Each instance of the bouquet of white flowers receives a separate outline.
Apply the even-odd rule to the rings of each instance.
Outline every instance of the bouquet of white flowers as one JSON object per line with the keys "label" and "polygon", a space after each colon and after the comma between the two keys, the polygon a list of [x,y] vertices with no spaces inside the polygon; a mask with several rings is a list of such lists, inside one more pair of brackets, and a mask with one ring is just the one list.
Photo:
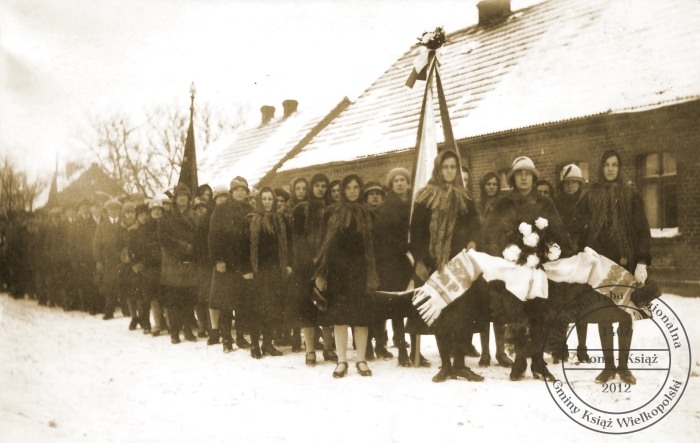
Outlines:
{"label": "bouquet of white flowers", "polygon": [[540,217],[532,223],[522,222],[518,224],[509,237],[510,242],[503,252],[503,257],[507,260],[522,266],[542,269],[545,262],[557,260],[561,254],[561,249],[559,245],[551,240],[551,229],[547,229],[549,225],[548,220]]}

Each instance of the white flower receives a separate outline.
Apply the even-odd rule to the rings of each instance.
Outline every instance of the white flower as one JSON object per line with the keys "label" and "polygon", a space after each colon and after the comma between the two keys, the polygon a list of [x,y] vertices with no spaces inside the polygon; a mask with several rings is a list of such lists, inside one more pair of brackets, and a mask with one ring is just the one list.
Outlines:
{"label": "white flower", "polygon": [[530,254],[527,258],[527,266],[534,268],[540,263],[540,260],[536,254]]}
{"label": "white flower", "polygon": [[421,43],[426,44],[435,37],[433,32],[428,32],[424,34],[421,40]]}
{"label": "white flower", "polygon": [[521,250],[517,245],[513,244],[510,244],[503,252],[503,257],[507,260],[514,263],[518,261],[521,251]]}
{"label": "white flower", "polygon": [[549,249],[547,254],[547,258],[551,261],[557,260],[560,257],[561,253],[561,249],[559,245],[555,243],[553,243],[549,245]]}
{"label": "white flower", "polygon": [[541,217],[539,217],[535,222],[536,227],[541,230],[545,229],[548,225],[548,220]]}
{"label": "white flower", "polygon": [[526,246],[532,247],[536,247],[539,241],[539,237],[537,233],[532,232],[523,236],[523,241]]}
{"label": "white flower", "polygon": [[519,232],[524,235],[527,235],[531,233],[532,231],[532,227],[530,224],[523,222],[519,225]]}

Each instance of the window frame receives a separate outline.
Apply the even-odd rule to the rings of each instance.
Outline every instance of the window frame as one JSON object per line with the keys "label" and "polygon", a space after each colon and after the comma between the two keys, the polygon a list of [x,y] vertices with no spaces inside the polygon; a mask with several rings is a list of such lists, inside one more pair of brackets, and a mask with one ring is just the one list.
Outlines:
{"label": "window frame", "polygon": [[[666,150],[655,150],[646,152],[637,156],[636,161],[636,181],[644,203],[648,223],[652,229],[667,229],[678,228],[678,181],[677,160],[674,152]],[[654,227],[647,211],[647,203],[645,199],[645,187],[650,184],[655,184],[657,188],[657,207],[656,209],[658,226]],[[675,225],[669,222],[670,215],[668,212],[671,203],[666,189],[669,185],[675,187],[675,207],[673,210],[675,213]],[[657,155],[658,168],[656,175],[646,176],[646,163],[648,158],[653,155]],[[676,168],[674,174],[665,174],[664,154],[673,158]]]}

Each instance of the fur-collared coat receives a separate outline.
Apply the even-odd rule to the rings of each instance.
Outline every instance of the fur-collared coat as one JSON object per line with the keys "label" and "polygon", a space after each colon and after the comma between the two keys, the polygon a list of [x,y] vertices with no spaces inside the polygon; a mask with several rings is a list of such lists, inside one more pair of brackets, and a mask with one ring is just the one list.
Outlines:
{"label": "fur-collared coat", "polygon": [[196,213],[189,207],[181,213],[175,204],[172,209],[164,214],[160,222],[158,234],[162,255],[161,285],[182,288],[190,288],[195,286],[194,257],[194,248]]}
{"label": "fur-collared coat", "polygon": [[253,271],[250,261],[250,222],[248,216],[254,209],[248,203],[230,200],[225,203],[216,206],[212,214],[209,229],[208,240],[210,261],[214,267],[217,262],[225,262],[227,272],[221,273],[213,269],[212,285],[209,300],[210,308],[224,310],[245,309],[246,301],[250,295],[249,283],[242,276]]}
{"label": "fur-collared coat", "polygon": [[377,207],[375,220],[373,226],[374,247],[378,274],[380,279],[380,291],[405,291],[413,275],[413,268],[406,254],[409,250],[408,243],[408,236],[410,212],[410,201],[403,201],[393,192],[389,192],[385,200]]}

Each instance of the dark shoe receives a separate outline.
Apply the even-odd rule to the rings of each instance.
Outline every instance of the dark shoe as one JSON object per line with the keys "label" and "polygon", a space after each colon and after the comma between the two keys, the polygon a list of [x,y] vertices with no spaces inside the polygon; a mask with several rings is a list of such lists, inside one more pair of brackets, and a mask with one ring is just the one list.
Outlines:
{"label": "dark shoe", "polygon": [[341,362],[339,363],[338,363],[334,371],[333,372],[333,377],[336,378],[342,378],[347,374],[348,370],[348,364],[345,362]]}
{"label": "dark shoe", "polygon": [[504,351],[503,353],[499,354],[496,355],[496,359],[500,366],[508,368],[510,368],[513,366],[513,362]]}
{"label": "dark shoe", "polygon": [[237,347],[243,349],[247,349],[251,348],[252,345],[241,335],[236,338],[236,343]]}
{"label": "dark shoe", "polygon": [[302,348],[300,344],[294,344],[292,347],[291,351],[294,353],[297,353],[302,351]]}
{"label": "dark shoe", "polygon": [[291,340],[287,337],[282,337],[284,338],[276,339],[274,342],[275,345],[279,347],[282,347],[291,346]]}
{"label": "dark shoe", "polygon": [[[317,359],[316,361],[316,356],[315,352],[310,352],[306,354],[305,362],[307,366],[315,366]],[[337,360],[337,355],[336,357],[336,362]],[[325,359],[325,354],[324,357]]]}
{"label": "dark shoe", "polygon": [[[207,341],[207,345],[215,345],[219,343],[220,341],[219,331],[215,329],[213,329],[209,335],[209,337]],[[229,345],[231,346],[232,344],[229,340]]]}
{"label": "dark shoe", "polygon": [[132,319],[129,325],[128,329],[131,331],[136,330],[138,323],[139,322],[135,319]]}
{"label": "dark shoe", "polygon": [[402,367],[409,367],[412,365],[407,352],[406,349],[399,348],[398,365]]}
{"label": "dark shoe", "polygon": [[[372,372],[367,365],[366,361],[356,362],[356,367],[359,374],[364,377],[372,376]],[[360,365],[363,364],[368,368],[365,370],[361,369]]]}
{"label": "dark shoe", "polygon": [[629,369],[618,369],[617,374],[622,382],[625,383],[632,385],[636,384],[636,379],[630,371]]}
{"label": "dark shoe", "polygon": [[374,352],[373,346],[371,342],[372,341],[368,341],[366,349],[365,358],[366,361],[373,361],[375,357]]}
{"label": "dark shoe", "polygon": [[410,344],[404,340],[400,341],[393,341],[394,347],[401,349],[408,349],[410,348]]}
{"label": "dark shoe", "polygon": [[[331,349],[329,350],[325,350],[323,351],[323,355],[324,361],[327,361],[338,362],[338,357],[336,353]],[[315,352],[314,355],[315,357]]]}
{"label": "dark shoe", "polygon": [[206,330],[204,329],[199,329],[197,335],[198,338],[204,338],[208,337],[208,334]]}
{"label": "dark shoe", "polygon": [[148,327],[143,329],[143,334],[146,335],[150,335],[151,333],[151,329]]}
{"label": "dark shoe", "polygon": [[480,375],[473,372],[470,368],[466,367],[461,367],[452,369],[453,373],[453,378],[463,378],[471,382],[480,382],[484,381],[484,377]]}
{"label": "dark shoe", "polygon": [[[431,362],[424,357],[425,356],[420,355],[420,361],[419,366],[422,367],[431,367]],[[414,354],[410,356],[410,365],[413,366],[413,363],[415,359],[415,354]]]}
{"label": "dark shoe", "polygon": [[608,369],[606,368],[596,377],[595,382],[598,384],[603,384],[609,382],[609,381],[614,379],[616,375],[616,370],[614,369]]}
{"label": "dark shoe", "polygon": [[540,380],[544,380],[550,382],[555,381],[555,377],[548,371],[546,363],[540,359],[539,360],[531,364],[531,371],[534,378]]}
{"label": "dark shoe", "polygon": [[453,370],[451,366],[444,366],[446,367],[442,367],[439,371],[432,379],[433,382],[438,383],[446,381],[448,379],[453,377]]}
{"label": "dark shoe", "polygon": [[228,341],[230,342],[224,342],[223,345],[223,352],[225,353],[229,353],[233,352],[233,346],[232,342]]}
{"label": "dark shoe", "polygon": [[375,350],[375,353],[378,358],[388,359],[393,358],[393,354],[389,351],[383,346],[377,346]]}
{"label": "dark shoe", "polygon": [[158,337],[160,335],[161,331],[160,329],[155,328],[151,331],[151,335],[154,337]]}
{"label": "dark shoe", "polygon": [[486,353],[483,353],[479,361],[479,366],[482,367],[489,367],[490,365],[491,359],[490,354]]}
{"label": "dark shoe", "polygon": [[180,339],[179,336],[171,335],[171,343],[174,344],[178,344],[180,343]]}
{"label": "dark shoe", "polygon": [[197,338],[189,328],[190,327],[186,327],[183,334],[185,339],[188,341],[193,342],[197,342]]}
{"label": "dark shoe", "polygon": [[261,359],[262,357],[261,349],[253,347],[252,349],[251,347],[251,357],[255,359]]}
{"label": "dark shoe", "polygon": [[577,349],[577,358],[579,363],[588,363],[590,362],[590,358],[588,354],[587,353],[587,347],[585,346],[578,346]]}
{"label": "dark shoe", "polygon": [[467,347],[465,355],[468,357],[471,357],[476,358],[481,356],[481,355],[472,344],[469,344]]}
{"label": "dark shoe", "polygon": [[280,356],[284,355],[283,354],[282,352],[275,348],[272,344],[267,344],[269,345],[263,345],[261,349],[263,355]]}
{"label": "dark shoe", "polygon": [[103,316],[103,320],[110,320],[114,318],[113,314],[106,314]]}
{"label": "dark shoe", "polygon": [[513,364],[510,375],[510,380],[514,381],[523,380],[527,367],[527,360],[523,358],[519,360],[516,356],[516,360]]}

